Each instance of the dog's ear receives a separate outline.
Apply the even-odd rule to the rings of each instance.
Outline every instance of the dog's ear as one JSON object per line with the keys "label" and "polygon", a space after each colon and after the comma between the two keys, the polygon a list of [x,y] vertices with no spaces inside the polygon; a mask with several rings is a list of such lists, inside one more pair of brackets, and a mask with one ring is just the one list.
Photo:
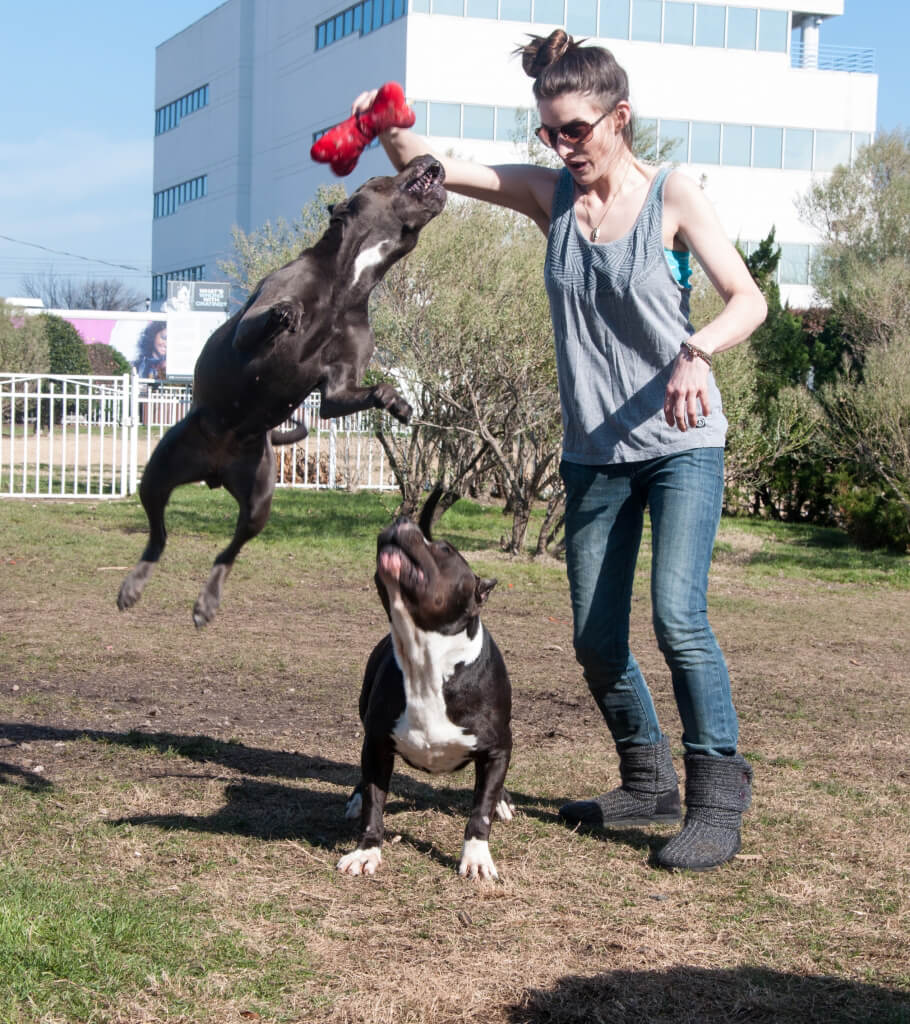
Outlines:
{"label": "dog's ear", "polygon": [[485,603],[490,593],[499,581],[494,578],[484,578],[476,577],[475,590],[475,599],[479,607]]}
{"label": "dog's ear", "polygon": [[334,215],[334,211],[337,204],[333,203],[329,203],[331,204],[327,204],[326,208],[330,218]]}

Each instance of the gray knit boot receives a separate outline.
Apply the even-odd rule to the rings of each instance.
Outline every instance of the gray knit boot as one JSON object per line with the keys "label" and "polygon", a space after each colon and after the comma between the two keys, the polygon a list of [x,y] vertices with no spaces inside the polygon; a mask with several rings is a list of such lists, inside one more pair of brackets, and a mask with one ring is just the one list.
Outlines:
{"label": "gray knit boot", "polygon": [[620,787],[589,800],[571,802],[560,808],[559,815],[571,826],[598,828],[617,826],[630,826],[677,822],[681,816],[678,777],[674,768],[667,739],[663,736],[657,744],[630,746],[620,752],[620,774],[622,782]]}
{"label": "gray knit boot", "polygon": [[719,757],[687,753],[684,758],[686,778],[686,815],[683,830],[656,853],[656,860],[659,866],[670,869],[707,870],[732,859],[740,849],[741,815],[751,804],[753,769],[741,755]]}

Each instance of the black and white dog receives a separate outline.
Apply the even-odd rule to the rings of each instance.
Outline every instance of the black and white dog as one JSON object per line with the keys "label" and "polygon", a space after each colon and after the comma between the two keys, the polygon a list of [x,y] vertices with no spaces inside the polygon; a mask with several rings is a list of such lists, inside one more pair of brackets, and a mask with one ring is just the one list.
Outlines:
{"label": "black and white dog", "polygon": [[474,761],[476,774],[472,810],[465,833],[458,873],[469,878],[498,878],[488,843],[493,815],[509,821],[515,812],[504,784],[512,750],[510,681],[501,653],[480,619],[480,610],[497,581],[478,578],[451,543],[431,540],[429,526],[435,501],[431,498],[424,507],[419,526],[403,516],[379,534],[375,581],[392,630],[372,651],[366,667],[359,707],[365,733],[361,757],[362,778],[348,802],[345,816],[361,820],[361,834],[357,848],[340,859],[337,868],[348,875],[373,874],[382,861],[383,813],[396,753],[412,766],[433,773],[452,772]]}
{"label": "black and white dog", "polygon": [[284,432],[277,429],[313,390],[321,393],[320,415],[330,419],[370,408],[381,408],[406,423],[412,407],[387,383],[360,385],[375,344],[368,318],[368,296],[390,267],[415,247],[421,229],[445,207],[444,169],[432,156],[420,156],[412,160],[397,176],[372,178],[332,210],[329,227],[320,240],[293,261],[263,279],[240,311],[214,332],[205,345],[195,365],[192,406],[186,417],[165,433],[144,470],[139,493],[149,521],[149,540],[139,562],[122,582],[117,603],[121,611],[136,604],[166,544],[164,511],[174,487],[196,481],[227,489],[240,506],[232,543],[218,555],[193,609],[194,622],[199,628],[212,620],[220,602],[223,584],[242,546],[260,532],[268,520],[276,479],[273,446],[299,441],[308,433],[302,424]]}

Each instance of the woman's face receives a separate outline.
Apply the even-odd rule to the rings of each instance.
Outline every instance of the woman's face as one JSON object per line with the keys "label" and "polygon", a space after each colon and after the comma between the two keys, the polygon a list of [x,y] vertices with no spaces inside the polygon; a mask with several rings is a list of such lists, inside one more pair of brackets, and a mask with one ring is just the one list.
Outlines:
{"label": "woman's face", "polygon": [[154,356],[162,356],[166,354],[167,344],[167,340],[166,329],[163,329],[155,334],[152,347]]}
{"label": "woman's face", "polygon": [[[578,183],[582,185],[590,185],[604,175],[617,162],[624,146],[620,119],[615,109],[596,124],[589,139],[584,142],[572,143],[559,136],[556,141],[555,151]],[[581,93],[571,92],[537,102],[541,124],[554,129],[572,122],[583,121],[593,125],[604,113],[603,107],[598,106],[595,98]]]}

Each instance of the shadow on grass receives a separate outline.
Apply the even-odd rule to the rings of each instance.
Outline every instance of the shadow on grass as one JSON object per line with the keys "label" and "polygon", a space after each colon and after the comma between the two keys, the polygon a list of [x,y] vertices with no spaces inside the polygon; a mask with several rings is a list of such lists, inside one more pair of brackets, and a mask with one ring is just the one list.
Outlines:
{"label": "shadow on grass", "polygon": [[[173,813],[116,819],[111,825],[134,824],[217,834],[236,834],[263,839],[302,839],[314,846],[331,847],[340,841],[355,838],[357,824],[343,818],[346,797],[360,779],[359,766],[326,758],[223,741],[204,735],[181,735],[169,733],[115,732],[92,729],[70,729],[22,723],[0,723],[0,734],[10,743],[90,741],[184,758],[197,763],[218,765],[245,777],[226,783],[224,806],[212,814],[196,816]],[[395,772],[386,811],[390,814],[406,811],[434,810],[468,819],[472,801],[473,773],[469,770],[459,778],[463,785],[436,787],[411,776]],[[48,789],[53,784],[39,775],[0,761],[0,785],[21,785],[36,789]],[[308,790],[259,779],[265,776],[289,779],[312,779],[341,786],[344,795]],[[538,811],[539,799],[510,791],[517,805],[528,804],[527,813],[556,821],[556,815]],[[405,837],[414,847],[449,866],[453,859],[417,838]],[[166,771],[167,777],[194,777],[179,771]]]}
{"label": "shadow on grass", "polygon": [[21,785],[25,788],[38,791],[49,789],[52,784],[40,774],[23,768],[0,761],[0,786],[7,785]]}
{"label": "shadow on grass", "polygon": [[598,1021],[646,1021],[650,1024],[726,1024],[733,1021],[745,1024],[781,1024],[785,1022],[874,1022],[878,1024],[907,1024],[910,1020],[910,994],[835,977],[803,976],[759,968],[710,969],[678,967],[663,971],[614,971],[590,977],[566,976],[549,989],[527,989],[520,1003],[505,1008],[510,1024],[587,1024]]}

